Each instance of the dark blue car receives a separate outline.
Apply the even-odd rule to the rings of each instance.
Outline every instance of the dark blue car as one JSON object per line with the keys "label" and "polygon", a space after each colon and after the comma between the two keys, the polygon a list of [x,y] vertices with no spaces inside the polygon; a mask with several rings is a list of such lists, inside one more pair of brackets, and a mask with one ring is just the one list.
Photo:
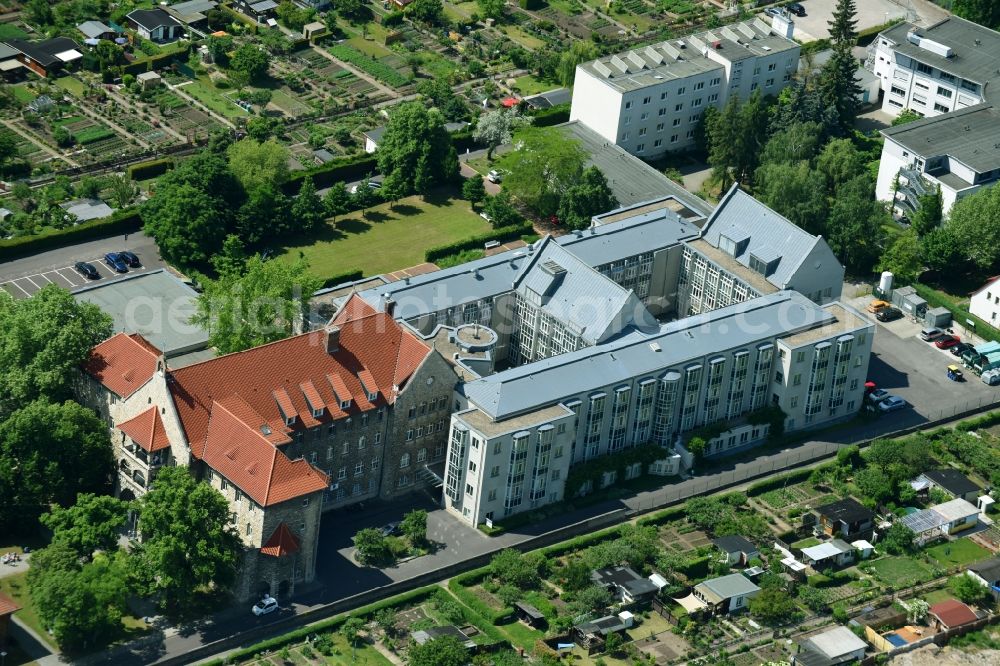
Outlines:
{"label": "dark blue car", "polygon": [[118,254],[113,252],[105,254],[104,259],[105,263],[114,270],[119,273],[124,273],[128,272],[128,267],[125,261],[120,258]]}
{"label": "dark blue car", "polygon": [[125,262],[128,266],[133,268],[137,268],[141,267],[141,263],[137,255],[129,251],[121,251],[117,253],[119,258],[120,259]]}

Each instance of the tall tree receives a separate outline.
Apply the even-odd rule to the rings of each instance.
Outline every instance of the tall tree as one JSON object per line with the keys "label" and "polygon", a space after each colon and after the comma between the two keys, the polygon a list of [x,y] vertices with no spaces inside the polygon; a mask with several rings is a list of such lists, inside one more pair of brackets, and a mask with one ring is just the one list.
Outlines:
{"label": "tall tree", "polygon": [[611,190],[603,173],[595,166],[591,166],[584,171],[579,182],[566,189],[559,201],[558,216],[564,225],[571,229],[583,229],[590,226],[592,217],[597,214],[609,211],[618,206],[618,201]]}
{"label": "tall tree", "polygon": [[89,493],[82,493],[77,496],[76,503],[68,508],[54,507],[50,512],[41,516],[41,523],[53,532],[53,543],[64,544],[74,551],[79,558],[90,559],[97,550],[111,552],[118,550],[118,541],[128,513],[128,503],[111,496],[102,496]]}
{"label": "tall tree", "polygon": [[[386,178],[395,172],[408,193],[425,194],[431,187],[456,180],[459,173],[458,158],[443,117],[437,109],[428,109],[421,103],[409,102],[397,106],[391,114],[376,154],[379,171]],[[423,160],[423,182],[418,183],[417,173],[421,168],[421,160]]]}
{"label": "tall tree", "polygon": [[951,8],[954,14],[961,17],[987,27],[995,29],[1000,27],[1000,5],[994,0],[954,0]]}
{"label": "tall tree", "polygon": [[918,207],[911,220],[911,226],[919,236],[923,236],[941,225],[943,217],[943,200],[940,187],[936,187],[918,198]]}
{"label": "tall tree", "polygon": [[327,215],[335,221],[338,216],[345,214],[350,211],[351,200],[351,196],[342,182],[336,182],[329,189],[323,199],[324,207]]}
{"label": "tall tree", "polygon": [[561,85],[567,86],[572,85],[575,78],[576,67],[580,64],[598,57],[599,51],[596,44],[590,41],[573,40],[569,48],[563,51],[559,58],[556,68],[556,75]]}
{"label": "tall tree", "polygon": [[323,200],[318,196],[314,181],[311,177],[307,177],[303,181],[298,194],[294,199],[291,207],[292,229],[309,234],[315,233],[322,229],[326,221],[327,213]]}
{"label": "tall tree", "polygon": [[123,633],[122,618],[126,610],[127,589],[126,584],[126,554],[121,551],[95,557],[92,562],[81,564],[76,552],[64,543],[57,542],[32,554],[32,565],[28,573],[28,586],[42,623],[53,635],[63,651],[70,653],[85,651],[104,646]]}
{"label": "tall tree", "polygon": [[244,74],[251,82],[260,80],[266,75],[269,64],[269,58],[266,52],[255,44],[248,42],[237,48],[233,53],[229,64],[232,70]]}
{"label": "tall tree", "polygon": [[513,139],[514,132],[519,128],[531,123],[531,118],[520,115],[516,109],[509,109],[501,108],[489,112],[478,119],[473,135],[474,140],[487,146],[487,159],[492,160],[493,151],[500,145],[509,144]]}
{"label": "tall tree", "polygon": [[82,363],[93,346],[111,335],[111,318],[94,305],[78,301],[66,291],[54,285],[46,285],[31,298],[15,300],[6,293],[0,293],[0,421],[14,411],[39,398],[55,401],[71,398],[70,389]]}
{"label": "tall tree", "polygon": [[826,103],[832,106],[836,109],[842,130],[846,131],[850,129],[857,111],[859,99],[862,91],[855,77],[859,64],[852,52],[857,40],[856,24],[856,10],[854,0],[838,0],[832,17],[829,23],[832,46],[832,55],[824,66],[820,79],[820,84]]}
{"label": "tall tree", "polygon": [[501,19],[503,17],[505,9],[505,2],[502,0],[477,0],[477,2],[481,15],[485,18],[497,20]]}
{"label": "tall tree", "polygon": [[802,122],[792,124],[772,135],[765,145],[761,157],[761,164],[806,161],[812,161],[820,147],[820,124],[815,122]]}
{"label": "tall tree", "polygon": [[816,167],[823,176],[826,182],[826,191],[831,197],[840,186],[846,183],[864,171],[865,167],[864,157],[858,150],[854,142],[849,139],[833,139],[824,146],[816,161]]}
{"label": "tall tree", "polygon": [[308,272],[306,264],[302,261],[290,262],[279,260],[263,261],[258,257],[252,257],[246,263],[244,270],[237,274],[223,274],[216,280],[206,280],[204,291],[198,296],[197,309],[193,321],[207,328],[209,332],[209,343],[223,353],[240,351],[285,338],[293,333],[300,326],[309,298],[321,284],[320,280]]}
{"label": "tall tree", "polygon": [[557,127],[524,127],[515,134],[517,148],[504,155],[500,162],[507,173],[504,179],[504,190],[540,215],[546,217],[556,213],[560,198],[567,189],[580,181],[584,170],[585,154],[577,142],[564,135]]}
{"label": "tall tree", "polygon": [[256,247],[266,239],[283,234],[292,228],[292,204],[279,188],[270,184],[263,184],[249,191],[246,199],[236,213],[236,231],[245,244]]}
{"label": "tall tree", "polygon": [[156,596],[164,608],[178,610],[190,603],[199,591],[209,585],[225,588],[234,581],[242,550],[242,544],[231,521],[229,504],[221,494],[207,484],[196,481],[185,467],[166,467],[161,469],[151,489],[141,500],[138,528],[143,537],[142,541],[133,545],[132,574],[145,594]]}
{"label": "tall tree", "polygon": [[754,174],[760,162],[763,147],[769,136],[768,130],[769,118],[768,103],[757,89],[742,105],[734,95],[719,113],[712,116],[710,125],[706,127],[708,142],[708,160],[713,169],[713,175],[725,191],[734,181],[749,185],[753,183]]}
{"label": "tall tree", "polygon": [[997,241],[1000,236],[1000,188],[994,185],[980,190],[967,197],[958,200],[951,209],[949,220],[944,229],[955,238],[963,248],[963,252],[981,270],[992,271],[1000,266],[1000,245]]}
{"label": "tall tree", "polygon": [[279,187],[287,181],[289,173],[288,168],[289,151],[286,147],[273,138],[263,142],[248,138],[229,146],[227,153],[230,171],[246,191],[250,192],[263,186]]}
{"label": "tall tree", "polygon": [[463,666],[469,662],[468,650],[455,636],[443,636],[421,644],[411,643],[408,653],[408,665],[413,666]]}
{"label": "tall tree", "polygon": [[415,19],[429,25],[435,25],[441,23],[443,15],[443,5],[442,0],[413,0],[406,8],[406,12]]}
{"label": "tall tree", "polygon": [[826,234],[828,209],[825,193],[824,180],[822,174],[810,168],[807,162],[800,162],[796,164],[765,164],[757,170],[757,185],[755,192],[758,199],[787,218],[798,226],[813,234]]}
{"label": "tall tree", "polygon": [[55,404],[38,400],[26,404],[0,420],[0,532],[31,528],[38,517],[54,505],[70,506],[79,493],[100,493],[109,491],[109,480],[114,468],[113,458],[107,427],[93,411],[71,401]]}
{"label": "tall tree", "polygon": [[921,245],[916,231],[912,227],[896,237],[882,256],[877,267],[881,271],[889,271],[893,273],[897,282],[901,284],[912,282],[918,278],[923,266],[921,251]]}
{"label": "tall tree", "polygon": [[830,213],[828,224],[828,238],[831,248],[848,270],[860,275],[865,275],[871,271],[881,252],[884,238],[882,225],[890,219],[884,205],[875,199],[874,185],[868,176],[860,175],[838,188]]}

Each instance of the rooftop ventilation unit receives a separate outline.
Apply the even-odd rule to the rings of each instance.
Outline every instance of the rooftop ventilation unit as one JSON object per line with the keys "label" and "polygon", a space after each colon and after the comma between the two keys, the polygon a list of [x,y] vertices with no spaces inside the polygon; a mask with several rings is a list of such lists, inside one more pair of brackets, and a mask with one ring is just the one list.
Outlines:
{"label": "rooftop ventilation unit", "polygon": [[946,58],[950,58],[954,56],[953,50],[948,46],[921,36],[914,31],[907,32],[907,40],[919,48],[939,56]]}
{"label": "rooftop ventilation unit", "polygon": [[739,38],[734,31],[727,26],[724,26],[720,31],[723,37],[735,42],[740,42]]}
{"label": "rooftop ventilation unit", "polygon": [[613,74],[612,70],[604,64],[596,60],[592,65],[594,70],[598,72],[601,75],[606,78],[612,78]]}
{"label": "rooftop ventilation unit", "polygon": [[681,57],[681,53],[676,49],[672,46],[668,44],[664,44],[663,49],[667,54],[675,60],[679,60]]}
{"label": "rooftop ventilation unit", "polygon": [[655,352],[659,352],[663,350],[662,349],[658,342],[650,342],[649,345],[650,349]]}
{"label": "rooftop ventilation unit", "polygon": [[662,64],[664,60],[663,55],[652,46],[647,46],[643,52],[644,55],[656,64],[658,65]]}
{"label": "rooftop ventilation unit", "polygon": [[633,51],[630,51],[626,57],[628,61],[637,67],[641,70],[647,68],[647,63],[640,55]]}
{"label": "rooftop ventilation unit", "polygon": [[756,39],[758,36],[754,30],[744,23],[740,23],[735,26],[737,30],[745,36],[750,39]]}
{"label": "rooftop ventilation unit", "polygon": [[618,56],[616,55],[611,58],[609,63],[611,66],[616,68],[624,74],[629,73],[629,67],[627,63]]}
{"label": "rooftop ventilation unit", "polygon": [[547,260],[541,264],[541,269],[552,276],[566,274],[566,269],[554,260]]}

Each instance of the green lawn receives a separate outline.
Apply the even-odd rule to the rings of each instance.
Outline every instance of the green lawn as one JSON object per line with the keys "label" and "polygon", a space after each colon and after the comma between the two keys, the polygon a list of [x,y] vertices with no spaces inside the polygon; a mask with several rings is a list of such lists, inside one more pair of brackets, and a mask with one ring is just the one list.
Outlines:
{"label": "green lawn", "polygon": [[538,50],[545,47],[545,42],[539,38],[529,34],[519,27],[511,25],[506,25],[501,28],[506,35],[522,46],[530,50]]}
{"label": "green lawn", "polygon": [[900,557],[887,557],[871,562],[873,574],[886,584],[894,588],[899,589],[914,585],[931,578],[933,574],[927,565],[913,558],[898,556]]}
{"label": "green lawn", "polygon": [[426,249],[487,232],[490,226],[472,210],[468,202],[442,194],[428,196],[428,202],[416,196],[400,200],[392,211],[387,203],[369,209],[365,218],[358,212],[338,219],[321,239],[299,238],[287,247],[283,255],[288,260],[295,260],[301,255],[307,260],[313,272],[323,279],[359,268],[367,276],[394,271],[423,263]]}
{"label": "green lawn", "polygon": [[52,638],[42,626],[33,602],[28,593],[26,579],[27,571],[16,575],[0,578],[0,590],[6,594],[22,607],[17,613],[17,618],[32,629],[54,650],[58,647]]}
{"label": "green lawn", "polygon": [[64,76],[56,79],[55,84],[59,87],[69,92],[76,97],[83,97],[85,90],[84,84],[80,81],[70,76]]}
{"label": "green lawn", "polygon": [[820,545],[822,542],[818,539],[814,537],[808,537],[806,538],[791,544],[792,549],[800,549],[812,547]]}
{"label": "green lawn", "polygon": [[523,96],[528,96],[548,91],[559,87],[558,84],[554,84],[550,82],[542,81],[531,75],[525,75],[515,79],[515,87]]}
{"label": "green lawn", "polygon": [[36,98],[36,94],[31,90],[27,88],[25,84],[19,84],[10,86],[10,90],[16,100],[23,105],[30,103]]}
{"label": "green lawn", "polygon": [[955,598],[953,594],[947,589],[942,589],[940,590],[935,590],[927,593],[922,597],[928,604],[932,605]]}
{"label": "green lawn", "polygon": [[29,34],[17,26],[9,23],[0,23],[0,40],[17,39],[29,39]]}
{"label": "green lawn", "polygon": [[179,88],[179,90],[194,98],[216,113],[228,118],[240,118],[249,116],[246,111],[228,99],[205,77],[204,81],[200,79]]}
{"label": "green lawn", "polygon": [[989,559],[991,552],[967,538],[963,538],[952,542],[946,542],[925,550],[926,554],[937,562],[940,566],[947,567],[966,565],[980,560]]}

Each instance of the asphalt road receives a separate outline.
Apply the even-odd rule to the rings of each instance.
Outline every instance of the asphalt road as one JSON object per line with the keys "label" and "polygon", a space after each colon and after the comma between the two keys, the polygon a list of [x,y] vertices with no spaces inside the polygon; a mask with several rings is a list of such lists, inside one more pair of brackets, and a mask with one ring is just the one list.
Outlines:
{"label": "asphalt road", "polygon": [[[142,264],[141,268],[131,269],[129,273],[146,272],[165,266],[153,239],[140,232],[129,234],[127,240],[122,234],[51,250],[0,264],[0,286],[16,298],[24,298],[32,294],[46,284],[53,283],[71,290],[87,284],[96,284],[111,281],[117,277],[103,262],[103,255],[113,251],[128,250],[138,255]],[[71,267],[78,261],[87,261],[95,265],[102,279],[87,281]]]}

